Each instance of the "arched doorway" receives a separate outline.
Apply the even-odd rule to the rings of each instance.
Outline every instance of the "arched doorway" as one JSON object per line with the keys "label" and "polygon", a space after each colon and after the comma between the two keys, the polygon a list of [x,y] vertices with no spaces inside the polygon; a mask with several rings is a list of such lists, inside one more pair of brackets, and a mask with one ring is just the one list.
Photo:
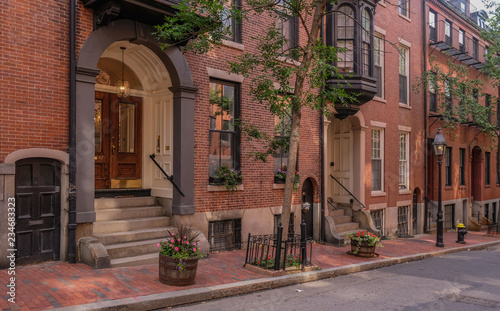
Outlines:
{"label": "arched doorway", "polygon": [[[96,85],[96,77],[102,72],[98,68],[98,64],[103,56],[116,61],[121,58],[121,52],[117,58],[116,52],[121,51],[118,45],[125,43],[130,44],[128,48],[139,47],[136,52],[154,54],[157,59],[167,71],[171,84],[170,88],[164,84],[157,89],[155,81],[165,82],[162,77],[157,75],[157,66],[153,63],[132,64],[135,73],[143,89],[138,91],[147,91],[146,86],[154,86],[157,92],[152,96],[161,96],[161,92],[171,92],[172,110],[172,140],[169,146],[173,149],[166,150],[166,145],[160,150],[162,154],[170,152],[171,160],[171,172],[174,176],[174,180],[184,192],[184,198],[177,192],[172,192],[172,213],[177,215],[194,214],[194,95],[197,90],[195,86],[186,60],[178,48],[172,47],[162,50],[157,40],[151,36],[152,30],[151,26],[129,20],[117,20],[106,26],[100,27],[89,36],[78,53],[76,87],[76,154],[77,172],[76,179],[77,197],[76,201],[77,209],[77,223],[95,222],[94,199],[95,184],[88,182],[95,180],[95,149],[96,143],[94,118],[96,117],[95,104],[95,91],[101,91]],[[157,139],[152,132],[144,133],[146,140],[144,146],[149,143],[155,153]],[[151,80],[140,80],[144,77],[138,71],[143,70],[148,72],[147,78],[156,77]],[[136,59],[151,60],[152,58],[136,55]],[[152,150],[143,150],[143,154]],[[165,136],[160,137],[160,143]],[[164,179],[158,176],[159,181]],[[134,60],[132,55],[129,60]],[[142,164],[147,160],[143,159]]]}
{"label": "arched doorway", "polygon": [[313,238],[314,232],[314,189],[313,184],[310,178],[305,180],[305,181],[302,187],[302,220],[306,225],[306,238]]}
{"label": "arched doorway", "polygon": [[16,199],[16,263],[23,264],[45,261],[59,260],[60,254],[60,241],[61,177],[61,163],[57,160],[45,158],[29,158],[16,161],[15,187]]}
{"label": "arched doorway", "polygon": [[[155,159],[167,173],[171,175],[173,146],[172,141],[172,106],[173,102],[172,93],[169,89],[171,82],[168,72],[161,60],[149,49],[142,45],[133,44],[127,41],[118,41],[109,46],[102,55],[97,66],[100,72],[96,78],[95,119],[95,189],[140,188],[149,188],[153,196],[172,198],[172,185],[163,177],[149,158],[151,154],[155,154]],[[121,96],[117,91],[122,75],[129,86],[130,96]],[[121,63],[122,52],[125,62]]]}

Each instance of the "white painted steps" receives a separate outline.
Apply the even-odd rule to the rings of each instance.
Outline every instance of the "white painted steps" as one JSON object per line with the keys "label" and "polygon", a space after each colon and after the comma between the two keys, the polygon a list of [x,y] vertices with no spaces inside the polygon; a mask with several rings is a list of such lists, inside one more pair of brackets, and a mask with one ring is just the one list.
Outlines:
{"label": "white painted steps", "polygon": [[100,198],[95,200],[96,220],[93,226],[94,235],[105,247],[111,260],[111,267],[117,267],[130,266],[154,263],[158,261],[158,250],[157,243],[163,239],[168,235],[167,227],[171,226],[171,218],[165,215],[165,208],[156,204],[155,197],[132,197],[128,198]]}

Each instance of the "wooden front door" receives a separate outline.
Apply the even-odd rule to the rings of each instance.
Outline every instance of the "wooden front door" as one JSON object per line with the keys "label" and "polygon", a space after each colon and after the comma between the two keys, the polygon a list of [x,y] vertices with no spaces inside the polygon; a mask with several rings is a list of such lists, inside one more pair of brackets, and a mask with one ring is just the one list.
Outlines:
{"label": "wooden front door", "polygon": [[96,92],[95,109],[95,189],[122,188],[138,188],[142,187],[142,109],[142,98],[136,97],[121,98],[114,94]]}
{"label": "wooden front door", "polygon": [[53,260],[59,260],[60,238],[60,163],[54,159],[36,158],[26,159],[16,162],[16,173],[15,177],[16,191],[16,246],[17,250],[16,257],[16,262],[22,264]]}

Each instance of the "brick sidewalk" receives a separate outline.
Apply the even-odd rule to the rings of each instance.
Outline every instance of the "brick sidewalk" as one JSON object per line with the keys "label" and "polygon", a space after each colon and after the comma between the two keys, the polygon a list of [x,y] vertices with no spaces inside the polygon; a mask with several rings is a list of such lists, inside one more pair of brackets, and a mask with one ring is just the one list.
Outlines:
{"label": "brick sidewalk", "polygon": [[[43,310],[125,298],[131,298],[148,295],[224,284],[235,283],[241,281],[264,278],[264,275],[252,272],[242,267],[245,259],[245,250],[210,254],[208,258],[200,261],[195,285],[187,287],[175,287],[162,284],[158,280],[158,268],[157,264],[132,267],[94,270],[84,264],[71,264],[60,262],[53,262],[16,267],[16,304],[9,303],[7,293],[6,286],[10,277],[5,270],[0,270],[0,280],[4,290],[0,295],[0,309],[5,310]],[[435,235],[422,235],[416,238],[388,240],[383,242],[384,247],[377,249],[378,258],[361,258],[346,254],[350,247],[346,246],[339,248],[325,245],[313,244],[313,263],[324,269],[415,254],[434,252],[442,249],[435,247]],[[479,244],[500,240],[500,236],[488,236],[483,232],[472,232],[466,235],[466,245],[456,244],[456,232],[444,233],[444,240],[445,248],[468,247]]]}

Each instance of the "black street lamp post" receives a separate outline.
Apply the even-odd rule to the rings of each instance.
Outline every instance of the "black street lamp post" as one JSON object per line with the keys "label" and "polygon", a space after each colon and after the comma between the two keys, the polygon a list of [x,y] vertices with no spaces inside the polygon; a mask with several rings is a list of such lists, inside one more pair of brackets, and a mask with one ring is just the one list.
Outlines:
{"label": "black street lamp post", "polygon": [[437,234],[436,247],[444,247],[443,238],[443,222],[442,199],[442,176],[441,174],[442,160],[445,154],[446,148],[446,142],[442,133],[440,126],[433,142],[434,151],[437,157],[438,163],[438,201],[437,226]]}

